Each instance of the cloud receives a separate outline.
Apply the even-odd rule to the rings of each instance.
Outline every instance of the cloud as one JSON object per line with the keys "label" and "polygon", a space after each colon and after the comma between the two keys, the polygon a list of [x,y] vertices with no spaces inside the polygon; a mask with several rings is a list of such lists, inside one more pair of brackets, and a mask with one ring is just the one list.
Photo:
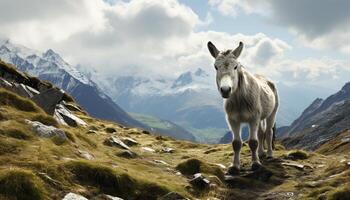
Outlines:
{"label": "cloud", "polygon": [[[299,82],[314,80],[345,80],[342,73],[349,69],[341,67],[346,63],[326,59],[292,60],[285,58],[284,53],[293,49],[290,45],[280,39],[270,37],[262,33],[250,35],[236,34],[214,31],[197,31],[199,26],[206,26],[213,20],[210,14],[203,20],[189,7],[175,0],[157,0],[115,1],[107,3],[99,0],[68,0],[56,1],[50,0],[44,1],[34,0],[30,2],[17,0],[0,0],[0,7],[7,9],[0,13],[0,36],[6,37],[13,41],[41,51],[51,48],[58,52],[71,63],[80,64],[82,68],[94,68],[105,76],[115,76],[135,74],[146,76],[169,76],[174,77],[188,70],[194,71],[199,67],[204,68],[214,77],[213,59],[207,50],[206,43],[211,40],[220,50],[237,48],[239,41],[243,41],[245,45],[240,61],[251,71],[265,74],[272,78],[280,81]],[[249,0],[241,9],[247,12],[253,12],[253,1]],[[212,0],[211,5],[217,5],[222,1]],[[238,1],[232,1],[236,7]]]}
{"label": "cloud", "polygon": [[350,53],[350,40],[348,36],[350,29],[350,1],[346,0],[334,0],[336,1],[322,0],[317,1],[309,0],[298,0],[294,1],[284,0],[269,0],[265,1],[251,0],[246,1],[232,0],[209,0],[209,4],[218,10],[224,15],[230,15],[235,16],[241,11],[249,14],[253,13],[262,15],[269,21],[279,26],[286,27],[293,33],[296,34],[301,42],[310,47],[318,49],[329,49],[338,50],[346,53]]}

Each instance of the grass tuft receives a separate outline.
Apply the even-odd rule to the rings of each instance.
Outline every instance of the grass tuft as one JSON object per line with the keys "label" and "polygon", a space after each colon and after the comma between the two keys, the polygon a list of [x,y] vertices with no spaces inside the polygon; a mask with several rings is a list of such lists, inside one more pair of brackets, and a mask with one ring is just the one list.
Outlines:
{"label": "grass tuft", "polygon": [[0,89],[0,97],[1,95],[0,101],[0,105],[5,106],[10,106],[15,108],[18,110],[29,112],[42,112],[42,111],[35,103],[16,94],[4,89]]}
{"label": "grass tuft", "polygon": [[30,119],[33,121],[38,121],[48,126],[52,126],[57,127],[59,126],[58,123],[53,117],[43,113],[44,114],[37,114],[33,117]]}
{"label": "grass tuft", "polygon": [[19,169],[7,169],[0,171],[0,194],[10,199],[25,200],[33,200],[33,199],[37,200],[46,199],[46,192],[44,188],[41,180],[37,177],[30,171]]}
{"label": "grass tuft", "polygon": [[326,199],[333,200],[346,200],[350,199],[350,184],[346,184],[345,186],[338,188],[332,191],[328,194],[328,198]]}
{"label": "grass tuft", "polygon": [[186,175],[192,175],[198,173],[203,173],[215,175],[219,178],[222,179],[224,178],[224,174],[221,169],[217,166],[209,164],[197,159],[189,159],[177,165],[176,168],[178,170],[183,174]]}
{"label": "grass tuft", "polygon": [[287,158],[294,160],[303,160],[308,158],[309,156],[309,155],[306,151],[300,150],[295,150],[290,152],[289,152],[287,156]]}

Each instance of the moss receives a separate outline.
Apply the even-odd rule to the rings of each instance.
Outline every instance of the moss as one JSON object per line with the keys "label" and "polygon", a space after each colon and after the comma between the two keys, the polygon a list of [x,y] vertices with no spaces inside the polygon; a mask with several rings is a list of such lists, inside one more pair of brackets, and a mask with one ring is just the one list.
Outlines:
{"label": "moss", "polygon": [[340,188],[334,190],[328,194],[328,199],[331,200],[346,200],[350,199],[350,184],[346,184],[346,185]]}
{"label": "moss", "polygon": [[4,89],[0,89],[0,97],[1,95],[0,101],[0,105],[6,106],[10,106],[22,111],[31,112],[42,112],[42,111],[35,103],[16,94]]}
{"label": "moss", "polygon": [[189,159],[177,165],[176,168],[178,170],[183,174],[186,175],[192,175],[198,173],[204,173],[211,174],[215,175],[221,179],[225,178],[224,177],[224,174],[221,169],[217,166],[205,163],[203,161],[196,159]]}
{"label": "moss", "polygon": [[105,193],[115,195],[127,199],[131,197],[138,199],[141,197],[145,199],[156,199],[156,197],[160,195],[165,194],[168,190],[156,184],[140,180],[136,180],[132,178],[128,175],[123,173],[118,173],[111,168],[100,164],[94,164],[90,162],[82,161],[71,161],[65,165],[74,175],[77,180],[81,183],[91,185],[98,188],[100,190]]}
{"label": "moss", "polygon": [[46,199],[46,192],[44,188],[41,180],[37,177],[30,171],[19,169],[7,169],[0,171],[0,194],[8,198],[13,198],[19,200],[31,200],[35,199],[37,200]]}
{"label": "moss", "polygon": [[287,156],[287,158],[294,160],[303,160],[308,158],[309,156],[309,155],[306,151],[300,150],[295,150],[290,152],[289,152]]}
{"label": "moss", "polygon": [[46,125],[51,126],[58,127],[58,122],[51,116],[47,115],[43,113],[44,114],[38,114],[31,118],[32,121],[38,121]]}

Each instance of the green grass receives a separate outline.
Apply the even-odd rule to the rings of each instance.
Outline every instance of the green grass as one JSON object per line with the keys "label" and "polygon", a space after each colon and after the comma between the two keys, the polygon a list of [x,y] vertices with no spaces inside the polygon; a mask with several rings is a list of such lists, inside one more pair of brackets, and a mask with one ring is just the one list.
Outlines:
{"label": "green grass", "polygon": [[328,194],[328,199],[331,200],[346,200],[350,199],[350,183],[347,184],[332,191]]}
{"label": "green grass", "polygon": [[4,170],[0,170],[0,194],[10,199],[11,198],[19,200],[37,200],[46,199],[46,192],[44,188],[41,180],[37,177],[30,171],[21,169],[6,169]]}
{"label": "green grass", "polygon": [[191,127],[185,127],[197,138],[195,139],[201,143],[212,143],[210,144],[218,143],[221,138],[227,133],[228,129],[220,128],[214,128],[198,129]]}
{"label": "green grass", "polygon": [[115,195],[119,197],[127,199],[141,197],[145,199],[154,199],[158,196],[162,195],[168,192],[166,188],[156,185],[158,184],[137,180],[131,177],[127,174],[119,172],[107,166],[90,162],[84,161],[72,161],[65,165],[74,175],[77,180],[83,184],[87,184],[98,188],[102,192],[108,194]]}
{"label": "green grass", "polygon": [[0,131],[0,135],[2,135],[18,139],[24,140],[28,140],[32,138],[33,136],[33,134],[26,125],[23,124],[16,121],[12,121],[12,120],[10,121],[0,122],[1,127]]}
{"label": "green grass", "polygon": [[31,112],[42,112],[42,111],[36,104],[29,100],[7,90],[0,88],[0,97],[1,95],[0,101],[0,105],[5,106],[10,106],[22,111]]}
{"label": "green grass", "polygon": [[142,114],[134,113],[128,113],[137,120],[149,126],[154,128],[165,129],[172,129],[173,127],[173,125],[165,121],[152,116]]}

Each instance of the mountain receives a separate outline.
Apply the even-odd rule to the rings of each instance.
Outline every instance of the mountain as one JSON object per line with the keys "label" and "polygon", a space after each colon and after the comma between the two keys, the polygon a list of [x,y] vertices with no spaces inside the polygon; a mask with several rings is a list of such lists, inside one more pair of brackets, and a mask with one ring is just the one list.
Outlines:
{"label": "mountain", "polygon": [[318,98],[313,101],[310,106],[306,108],[300,116],[289,126],[278,131],[278,136],[283,139],[284,144],[288,147],[295,147],[309,149],[315,149],[327,141],[333,138],[337,134],[349,129],[350,129],[350,82],[344,85],[341,90],[325,99]]}
{"label": "mountain", "polygon": [[99,118],[118,122],[125,125],[130,126],[145,127],[144,125],[131,117],[123,110],[93,82],[75,68],[66,62],[56,53],[50,49],[43,53],[27,48],[23,46],[11,43],[7,40],[0,44],[0,59],[8,63],[14,64],[17,68],[30,74],[38,77],[43,80],[47,80],[66,91],[75,98],[78,103],[91,115]]}
{"label": "mountain", "polygon": [[193,134],[182,127],[172,122],[167,120],[163,120],[150,116],[140,114],[132,113],[130,115],[137,120],[150,127],[152,132],[158,134],[167,133],[167,137],[168,136],[181,140],[193,141],[197,141],[194,135]]}

